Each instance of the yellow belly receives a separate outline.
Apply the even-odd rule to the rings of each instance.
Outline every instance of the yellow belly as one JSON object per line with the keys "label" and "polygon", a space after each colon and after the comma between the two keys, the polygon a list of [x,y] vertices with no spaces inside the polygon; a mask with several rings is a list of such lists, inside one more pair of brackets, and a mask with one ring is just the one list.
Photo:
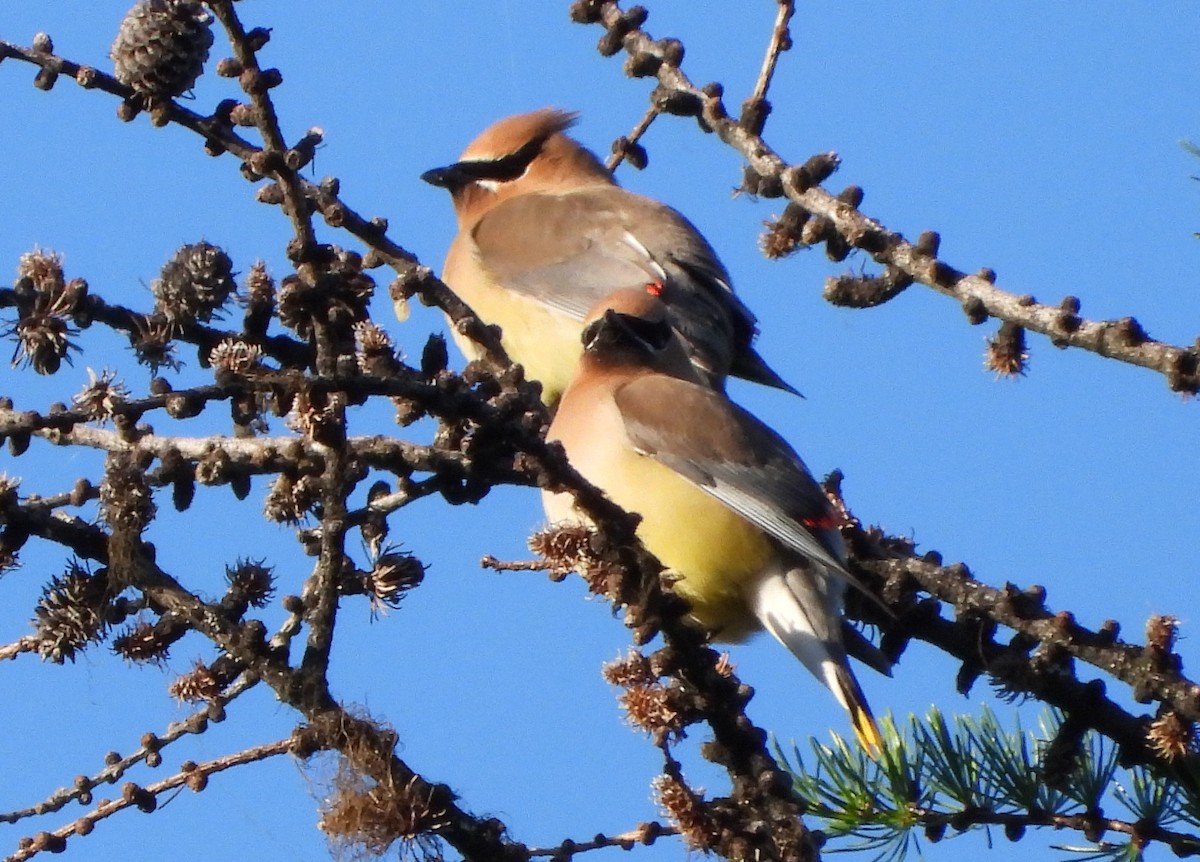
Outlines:
{"label": "yellow belly", "polygon": [[648,493],[631,494],[628,499],[615,499],[622,507],[644,515],[638,530],[639,538],[677,580],[672,588],[690,603],[693,617],[703,626],[725,640],[740,640],[759,627],[747,601],[745,588],[760,575],[774,551],[761,532],[715,499],[669,469],[643,456],[637,456],[647,477]]}
{"label": "yellow belly", "polygon": [[[776,551],[764,534],[731,510],[670,469],[613,441],[578,440],[568,447],[568,457],[577,470],[626,510],[643,515],[637,534],[645,545],[666,567],[675,591],[690,603],[694,620],[724,641],[738,641],[761,628],[748,605],[747,589],[761,574]],[[543,495],[547,514],[552,521],[581,520],[568,495]],[[552,425],[550,439],[557,439]]]}
{"label": "yellow belly", "polygon": [[[500,288],[490,283],[475,263],[461,259],[465,254],[452,249],[443,273],[447,283],[484,323],[500,326],[502,333],[501,342],[511,360],[524,366],[527,378],[541,381],[543,388],[543,401],[548,405],[555,404],[570,381],[582,350],[581,337],[583,324],[527,296]],[[452,328],[452,337],[468,359],[478,358],[479,352],[475,343]]]}

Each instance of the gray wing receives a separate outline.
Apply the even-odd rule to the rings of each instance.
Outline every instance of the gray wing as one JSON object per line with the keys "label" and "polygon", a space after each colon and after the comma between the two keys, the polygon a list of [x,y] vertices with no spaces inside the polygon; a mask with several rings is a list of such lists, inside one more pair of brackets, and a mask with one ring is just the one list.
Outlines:
{"label": "gray wing", "polygon": [[526,294],[580,321],[603,298],[617,289],[641,287],[667,278],[665,270],[625,226],[629,219],[601,189],[565,194],[527,194],[511,198],[497,206],[477,223],[472,233],[480,263],[508,289]]}
{"label": "gray wing", "polygon": [[636,379],[618,389],[615,396],[630,441],[637,451],[667,466],[790,549],[827,567],[843,579],[860,586],[845,569],[843,548],[828,499],[794,450],[775,432],[721,395],[700,385],[660,375],[648,375]]}
{"label": "gray wing", "polygon": [[471,233],[481,265],[508,289],[528,295],[579,321],[600,301],[615,290],[660,284],[675,327],[695,364],[721,378],[733,370],[752,379],[789,389],[752,350],[751,343],[756,331],[756,319],[731,290],[727,273],[709,244],[688,220],[670,207],[614,186],[585,189],[562,194],[532,193],[511,198],[498,205],[476,224]]}

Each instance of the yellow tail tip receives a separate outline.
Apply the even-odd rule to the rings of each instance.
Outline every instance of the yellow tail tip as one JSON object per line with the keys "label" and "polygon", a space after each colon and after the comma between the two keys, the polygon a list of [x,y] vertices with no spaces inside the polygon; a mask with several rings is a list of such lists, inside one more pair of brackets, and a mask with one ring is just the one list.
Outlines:
{"label": "yellow tail tip", "polygon": [[873,759],[877,759],[882,752],[883,740],[877,725],[872,715],[864,706],[856,705],[851,711],[851,717],[854,731],[859,744],[868,754]]}

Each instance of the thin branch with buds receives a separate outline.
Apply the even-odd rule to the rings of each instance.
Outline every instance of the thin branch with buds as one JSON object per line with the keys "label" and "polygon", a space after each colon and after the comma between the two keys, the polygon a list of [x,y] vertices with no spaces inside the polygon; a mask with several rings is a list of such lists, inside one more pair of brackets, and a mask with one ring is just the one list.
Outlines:
{"label": "thin branch with buds", "polygon": [[771,108],[766,98],[768,89],[773,78],[780,55],[792,47],[792,40],[789,25],[795,11],[794,0],[778,0],[778,10],[765,56],[751,96],[743,104],[739,123],[756,134],[761,135]]}
{"label": "thin branch with buds", "polygon": [[[71,787],[63,787],[46,799],[29,808],[0,813],[0,822],[9,823],[58,811],[75,800],[88,805],[95,788],[114,784],[132,768],[157,756],[164,748],[186,736],[202,733],[207,728],[211,709],[206,706],[178,722],[172,722],[162,734],[144,733],[140,746],[125,757],[110,755],[112,762],[93,775],[76,777]],[[243,678],[224,691],[219,701],[221,708],[254,686],[257,680]]]}
{"label": "thin branch with buds", "polygon": [[612,153],[606,163],[606,168],[613,173],[623,161],[627,161],[635,168],[639,170],[646,168],[648,157],[645,150],[640,143],[641,139],[649,129],[654,120],[661,115],[661,110],[656,105],[651,105],[629,134],[617,138],[612,145]]}
{"label": "thin branch with buds", "polygon": [[567,840],[553,848],[528,848],[530,858],[547,857],[554,859],[568,859],[577,854],[597,850],[616,848],[628,851],[637,845],[651,846],[658,837],[679,834],[675,827],[651,821],[626,832],[611,836],[598,834],[590,840],[584,841]]}
{"label": "thin branch with buds", "polygon": [[197,793],[205,788],[209,777],[231,768],[265,760],[292,751],[293,739],[289,738],[253,747],[222,757],[200,763],[189,763],[178,773],[143,787],[129,782],[122,787],[122,798],[115,800],[102,800],[93,808],[68,825],[24,839],[19,850],[5,857],[1,862],[23,862],[42,851],[61,852],[70,837],[89,834],[97,823],[123,810],[134,807],[146,812],[154,811],[162,794],[187,786]]}
{"label": "thin branch with buds", "polygon": [[[640,27],[646,16],[623,11],[617,0],[579,0],[571,7],[576,21],[601,24],[608,31],[601,48],[617,43],[629,54],[634,75],[655,75],[658,85],[651,97],[656,104],[669,106],[669,112],[696,117],[722,141],[745,157],[750,172],[745,190],[766,197],[785,197],[805,214],[801,240],[808,245],[824,242],[830,259],[843,260],[851,249],[860,249],[885,268],[889,283],[901,279],[921,283],[959,302],[971,323],[981,323],[991,316],[1048,337],[1055,346],[1079,348],[1160,373],[1174,392],[1200,393],[1200,342],[1187,348],[1153,340],[1132,316],[1112,321],[1090,321],[1078,316],[1079,302],[1070,296],[1057,306],[1038,303],[1032,297],[996,288],[994,273],[987,269],[971,276],[939,259],[936,234],[928,232],[928,241],[913,243],[860,211],[861,189],[852,195],[832,195],[820,186],[838,167],[841,161],[834,152],[816,155],[803,164],[789,164],[754,129],[730,117],[722,101],[720,84],[698,87],[681,71],[679,42],[672,39],[655,40]],[[899,291],[888,290],[888,299]]]}

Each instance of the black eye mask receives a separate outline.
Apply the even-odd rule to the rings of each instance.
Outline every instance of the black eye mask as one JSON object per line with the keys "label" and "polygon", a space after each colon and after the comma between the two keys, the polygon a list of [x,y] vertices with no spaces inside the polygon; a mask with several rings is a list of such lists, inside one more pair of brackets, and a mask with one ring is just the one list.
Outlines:
{"label": "black eye mask", "polygon": [[531,163],[539,154],[548,136],[541,136],[530,141],[515,152],[496,159],[463,161],[441,168],[430,170],[421,175],[422,180],[433,185],[454,190],[476,181],[487,180],[502,182],[512,181],[523,175]]}

